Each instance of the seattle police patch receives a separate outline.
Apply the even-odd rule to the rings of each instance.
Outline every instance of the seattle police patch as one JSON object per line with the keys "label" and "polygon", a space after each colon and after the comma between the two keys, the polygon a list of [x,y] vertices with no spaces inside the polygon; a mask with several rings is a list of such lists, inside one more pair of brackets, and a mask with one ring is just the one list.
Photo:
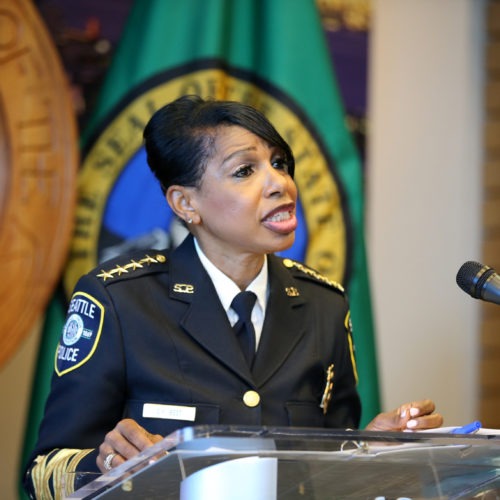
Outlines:
{"label": "seattle police patch", "polygon": [[104,317],[104,308],[102,304],[91,296],[83,292],[76,292],[71,299],[68,310],[67,317],[62,333],[61,338],[56,351],[55,368],[56,373],[61,376],[79,367],[91,358],[98,344],[101,334]]}

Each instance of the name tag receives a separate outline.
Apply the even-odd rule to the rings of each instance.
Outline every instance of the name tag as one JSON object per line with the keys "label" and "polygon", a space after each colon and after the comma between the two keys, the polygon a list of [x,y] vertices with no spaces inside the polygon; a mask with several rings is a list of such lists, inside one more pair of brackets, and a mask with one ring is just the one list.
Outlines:
{"label": "name tag", "polygon": [[143,418],[153,418],[166,419],[190,421],[195,421],[196,407],[169,405],[146,403],[143,407]]}

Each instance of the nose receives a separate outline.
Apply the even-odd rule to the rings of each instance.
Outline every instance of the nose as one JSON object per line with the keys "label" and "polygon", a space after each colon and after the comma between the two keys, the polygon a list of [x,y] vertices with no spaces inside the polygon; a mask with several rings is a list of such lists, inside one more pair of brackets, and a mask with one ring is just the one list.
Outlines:
{"label": "nose", "polygon": [[288,174],[282,170],[276,169],[269,163],[266,168],[265,183],[265,194],[268,198],[272,196],[277,197],[283,196],[286,191],[289,182],[293,182]]}

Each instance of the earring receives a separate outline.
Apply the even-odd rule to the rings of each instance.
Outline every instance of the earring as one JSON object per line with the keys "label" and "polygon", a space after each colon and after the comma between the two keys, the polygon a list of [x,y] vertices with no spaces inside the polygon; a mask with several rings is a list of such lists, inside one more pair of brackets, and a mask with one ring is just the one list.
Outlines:
{"label": "earring", "polygon": [[193,219],[192,218],[188,218],[187,220],[187,224],[191,224],[193,221]]}

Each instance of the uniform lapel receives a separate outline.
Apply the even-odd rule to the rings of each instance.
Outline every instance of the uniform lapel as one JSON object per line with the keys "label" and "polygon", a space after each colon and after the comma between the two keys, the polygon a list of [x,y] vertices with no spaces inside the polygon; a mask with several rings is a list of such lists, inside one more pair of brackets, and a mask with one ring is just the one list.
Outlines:
{"label": "uniform lapel", "polygon": [[186,309],[180,320],[181,327],[205,349],[230,369],[246,380],[251,381],[251,373],[235,336],[210,278],[203,267],[196,253],[192,236],[188,236],[184,242],[171,254],[169,271],[170,279],[170,297],[186,303]]}
{"label": "uniform lapel", "polygon": [[286,269],[281,263],[281,260],[271,255],[268,260],[269,266],[270,292],[262,334],[259,346],[252,371],[257,385],[262,386],[282,365],[306,332],[305,321],[307,304],[301,296],[297,284]]}

